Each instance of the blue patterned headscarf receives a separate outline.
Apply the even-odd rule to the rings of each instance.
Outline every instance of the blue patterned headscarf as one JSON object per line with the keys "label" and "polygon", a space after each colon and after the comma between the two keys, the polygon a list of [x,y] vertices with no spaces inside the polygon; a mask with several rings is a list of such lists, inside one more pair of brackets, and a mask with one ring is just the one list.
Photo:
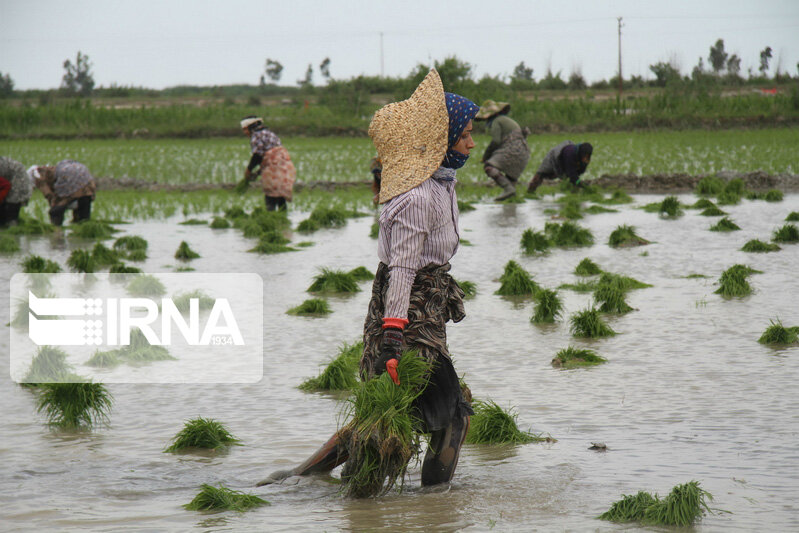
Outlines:
{"label": "blue patterned headscarf", "polygon": [[458,141],[469,121],[472,120],[479,110],[479,107],[471,101],[461,96],[446,92],[445,98],[449,119],[448,141],[447,152],[442,165],[445,167],[456,169],[462,167],[468,158],[468,156],[455,151],[452,148]]}

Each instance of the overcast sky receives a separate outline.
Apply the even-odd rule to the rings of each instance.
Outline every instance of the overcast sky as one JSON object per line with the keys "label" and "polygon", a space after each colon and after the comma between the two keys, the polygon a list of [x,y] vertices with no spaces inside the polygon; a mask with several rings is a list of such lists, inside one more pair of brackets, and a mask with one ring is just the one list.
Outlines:
{"label": "overcast sky", "polygon": [[309,63],[314,66],[314,83],[322,82],[317,66],[329,56],[331,77],[344,79],[361,74],[381,74],[381,31],[383,35],[383,74],[404,77],[418,64],[454,55],[472,64],[476,75],[509,75],[520,61],[533,68],[537,80],[550,68],[566,79],[573,70],[580,71],[589,82],[614,76],[617,70],[617,17],[623,17],[622,39],[623,73],[653,78],[648,66],[659,61],[673,61],[687,74],[702,55],[707,66],[709,48],[719,38],[724,39],[726,50],[741,57],[742,73],[759,68],[759,52],[768,45],[773,49],[771,73],[778,67],[796,76],[799,59],[799,0],[574,0],[570,1],[474,0],[358,0],[354,1],[270,0],[247,1],[241,0],[0,0],[0,73],[11,75],[17,89],[54,88],[60,84],[64,59],[74,59],[78,50],[89,55],[96,84],[162,88],[182,84],[196,85],[257,84],[267,58],[275,59],[285,65],[281,85],[292,85],[303,76]]}

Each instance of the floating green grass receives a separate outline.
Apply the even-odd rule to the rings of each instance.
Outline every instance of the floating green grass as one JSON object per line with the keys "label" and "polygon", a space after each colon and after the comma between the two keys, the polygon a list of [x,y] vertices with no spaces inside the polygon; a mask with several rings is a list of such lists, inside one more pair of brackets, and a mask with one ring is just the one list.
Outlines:
{"label": "floating green grass", "polygon": [[206,484],[202,484],[201,491],[190,503],[183,505],[185,509],[193,511],[224,511],[228,510],[233,511],[243,512],[259,506],[270,505],[269,502],[255,495],[245,493],[241,491],[235,491],[221,485],[217,487]]}
{"label": "floating green grass", "polygon": [[21,263],[22,271],[26,273],[57,273],[61,272],[61,267],[55,262],[37,255],[29,255]]}
{"label": "floating green grass", "polygon": [[533,434],[532,432],[519,430],[517,423],[517,415],[512,407],[506,410],[499,406],[492,400],[486,401],[474,401],[472,404],[475,414],[471,416],[469,428],[465,442],[469,444],[525,444],[535,442],[552,441],[552,439]]}
{"label": "floating green grass", "polygon": [[163,452],[174,453],[194,449],[206,449],[219,450],[235,445],[241,445],[240,441],[233,436],[223,424],[213,419],[199,417],[185,422],[181,431],[176,434],[171,443]]}
{"label": "floating green grass", "polygon": [[717,207],[712,201],[706,198],[701,198],[692,205],[687,207],[691,209],[702,209],[713,208]]}
{"label": "floating green grass", "polygon": [[139,297],[158,297],[166,294],[166,288],[160,280],[154,276],[145,274],[136,276],[130,281],[126,288],[127,292],[132,296]]}
{"label": "floating green grass", "polygon": [[534,231],[528,227],[523,233],[521,239],[521,248],[525,254],[530,255],[547,251],[552,245],[548,237],[543,233]]}
{"label": "floating green grass", "polygon": [[231,227],[231,224],[229,220],[225,218],[217,216],[213,218],[209,225],[210,228],[215,229],[226,229]]}
{"label": "floating green grass", "polygon": [[795,224],[786,224],[774,231],[772,241],[776,243],[795,243],[799,242],[799,230]]}
{"label": "floating green grass", "polygon": [[739,264],[729,268],[721,274],[718,282],[720,286],[715,292],[725,298],[740,297],[746,296],[752,293],[753,291],[746,278],[752,273],[756,271],[744,265]]}
{"label": "floating green grass", "polygon": [[119,254],[115,251],[98,242],[93,248],[91,254],[95,265],[100,266],[109,266],[118,263],[120,259]]}
{"label": "floating green grass", "polygon": [[725,216],[721,219],[714,225],[709,228],[710,231],[721,232],[726,232],[737,231],[741,229],[738,225],[733,222],[730,218]]}
{"label": "floating green grass", "polygon": [[651,242],[636,235],[634,226],[624,225],[620,225],[610,234],[608,244],[613,247],[629,247],[649,244]]}
{"label": "floating green grass", "polygon": [[741,251],[752,253],[761,253],[774,252],[782,249],[776,244],[772,243],[768,243],[755,239],[747,241],[741,249]]}
{"label": "floating green grass", "polygon": [[602,269],[594,262],[589,258],[585,257],[576,267],[574,273],[578,276],[591,276],[603,273],[602,272]]}
{"label": "floating green grass", "polygon": [[616,209],[613,209],[604,207],[600,205],[592,205],[584,210],[584,213],[589,214],[596,214],[613,213],[620,212]]}
{"label": "floating green grass", "polygon": [[691,525],[702,516],[705,511],[711,512],[705,500],[712,500],[712,495],[702,489],[698,481],[691,481],[684,484],[675,486],[672,490],[664,499],[660,499],[657,494],[653,495],[642,491],[634,496],[623,495],[623,499],[614,503],[609,510],[598,517],[599,519],[617,522],[639,522],[645,525],[654,526],[671,526],[686,527]]}
{"label": "floating green grass", "polygon": [[212,309],[216,300],[201,290],[197,289],[192,291],[180,293],[173,297],[172,301],[177,309],[183,314],[187,314],[190,310],[191,300],[195,298],[198,302],[198,311],[207,311]]}
{"label": "floating green grass", "polygon": [[179,246],[174,255],[175,259],[186,261],[195,259],[201,256],[196,252],[191,249],[186,241],[181,241]]}
{"label": "floating green grass", "polygon": [[101,240],[111,238],[114,233],[118,231],[109,224],[105,222],[97,220],[86,220],[70,226],[70,235],[77,238]]}
{"label": "floating green grass", "polygon": [[308,299],[298,306],[289,309],[286,313],[290,315],[305,316],[323,316],[332,313],[329,303],[326,300],[318,298],[311,299]]}
{"label": "floating green grass", "polygon": [[142,271],[141,269],[136,267],[130,266],[120,262],[111,265],[108,273],[117,274],[128,274],[141,273]]}
{"label": "floating green grass", "polygon": [[207,225],[207,221],[205,220],[193,218],[192,219],[188,219],[178,223],[180,225],[191,225],[189,226],[198,225]]}
{"label": "floating green grass", "polygon": [[363,353],[363,341],[352,344],[345,344],[340,347],[338,355],[328,363],[322,372],[316,377],[307,379],[298,388],[305,391],[344,391],[353,390],[358,385],[358,375],[359,363]]}
{"label": "floating green grass", "polygon": [[511,296],[533,296],[541,289],[533,279],[531,275],[517,263],[511,260],[506,265],[503,273],[499,280],[501,284],[500,288],[494,293],[498,295]]}
{"label": "floating green grass", "polygon": [[411,351],[403,354],[398,365],[399,385],[395,385],[387,373],[358,384],[349,400],[351,419],[339,432],[339,438],[348,452],[348,459],[342,471],[342,491],[347,496],[359,498],[375,497],[388,492],[403,476],[411,459],[419,451],[419,438],[413,429],[419,422],[414,418],[413,403],[426,385],[431,365]]}
{"label": "floating green grass", "polygon": [[658,211],[660,215],[666,218],[676,218],[682,215],[683,211],[680,204],[678,199],[674,196],[667,196],[660,204]]}
{"label": "floating green grass", "polygon": [[33,218],[20,217],[17,225],[11,226],[3,230],[7,235],[40,235],[52,233],[55,231],[55,227],[52,225]]}
{"label": "floating green grass", "polygon": [[473,211],[476,209],[473,204],[474,203],[469,202],[465,202],[460,200],[458,200],[458,208],[460,213],[464,213],[466,212]]}
{"label": "floating green grass", "polygon": [[768,202],[779,202],[783,201],[784,196],[782,191],[776,189],[772,189],[765,192],[764,200]]}
{"label": "floating green grass", "polygon": [[20,246],[17,240],[13,236],[9,235],[0,235],[0,253],[7,254],[14,253],[20,251]]}
{"label": "floating green grass", "polygon": [[475,283],[470,281],[462,280],[456,280],[456,282],[461,289],[464,293],[464,299],[470,299],[475,297],[477,293],[477,287]]}
{"label": "floating green grass", "polygon": [[616,283],[603,283],[600,281],[594,291],[594,299],[595,305],[599,305],[598,310],[603,313],[624,314],[634,310],[625,300],[625,291]]}
{"label": "floating green grass", "polygon": [[758,342],[762,344],[781,345],[789,345],[799,343],[799,327],[785,327],[779,319],[776,323],[772,320],[769,327],[764,332],[758,340]]}
{"label": "floating green grass", "polygon": [[707,208],[700,212],[700,216],[724,216],[728,214],[716,206],[712,206]]}
{"label": "floating green grass", "polygon": [[552,360],[551,364],[556,367],[569,369],[570,368],[598,365],[607,362],[607,359],[598,355],[595,351],[588,349],[579,349],[569,345],[567,348],[560,350]]}
{"label": "floating green grass", "polygon": [[103,384],[90,383],[45,383],[40,385],[37,400],[37,412],[44,412],[50,426],[62,429],[69,429],[90,428],[97,423],[106,424],[114,399]]}
{"label": "floating green grass", "polygon": [[563,308],[563,304],[556,290],[544,289],[540,289],[536,296],[537,301],[534,313],[531,319],[532,323],[553,323],[561,315]]}
{"label": "floating green grass", "polygon": [[374,278],[374,274],[370,270],[363,266],[360,266],[355,268],[348,272],[348,274],[358,281],[372,281]]}
{"label": "floating green grass", "polygon": [[353,293],[361,291],[357,284],[357,280],[348,272],[326,268],[322,268],[320,273],[314,277],[314,281],[306,292],[317,293]]}
{"label": "floating green grass", "polygon": [[32,360],[28,371],[21,383],[37,385],[36,384],[72,381],[83,381],[73,373],[73,368],[67,361],[67,354],[59,348],[51,346],[41,346]]}
{"label": "floating green grass", "polygon": [[86,250],[78,249],[72,251],[72,252],[67,260],[67,264],[74,272],[91,273],[95,272],[97,266],[91,252]]}
{"label": "floating green grass", "polygon": [[545,224],[544,232],[554,246],[564,247],[579,246],[587,246],[593,244],[594,240],[593,236],[589,230],[569,221],[560,224],[549,222]]}
{"label": "floating green grass", "polygon": [[799,221],[799,212],[794,211],[794,212],[789,213],[786,217],[785,221],[790,222],[794,222]]}
{"label": "floating green grass", "polygon": [[589,308],[573,314],[570,318],[570,331],[574,337],[597,338],[612,336],[616,335],[615,331],[607,325],[601,317],[599,309],[594,308]]}

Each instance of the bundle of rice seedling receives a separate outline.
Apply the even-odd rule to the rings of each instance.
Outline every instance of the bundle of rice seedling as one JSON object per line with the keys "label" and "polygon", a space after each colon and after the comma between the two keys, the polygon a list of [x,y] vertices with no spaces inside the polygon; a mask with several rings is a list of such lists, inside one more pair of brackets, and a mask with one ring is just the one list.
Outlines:
{"label": "bundle of rice seedling", "polygon": [[608,272],[603,272],[600,276],[597,284],[612,285],[617,287],[623,291],[627,291],[632,290],[652,287],[652,285],[642,282],[630,277]]}
{"label": "bundle of rice seedling", "polygon": [[568,347],[559,351],[550,363],[555,367],[564,368],[573,368],[583,366],[591,366],[601,364],[607,362],[607,359],[598,355],[595,351],[588,349],[579,349],[569,345]]}
{"label": "bundle of rice seedling", "polygon": [[711,512],[705,501],[705,497],[712,501],[712,495],[699,487],[699,482],[693,481],[684,484],[675,486],[666,497],[645,509],[642,521],[648,524],[685,527],[691,525],[696,519],[701,518],[703,511]]}
{"label": "bundle of rice seedling", "polygon": [[371,225],[370,230],[369,237],[375,239],[377,239],[379,235],[379,224],[380,223],[376,222]]}
{"label": "bundle of rice seedling", "polygon": [[272,229],[274,230],[265,230],[260,234],[259,239],[259,243],[269,243],[282,245],[290,243],[290,239],[286,238],[280,230]]}
{"label": "bundle of rice seedling", "polygon": [[119,357],[118,350],[112,350],[108,351],[96,351],[86,363],[89,366],[100,368],[113,368],[123,363],[122,359]]}
{"label": "bundle of rice seedling", "polygon": [[228,219],[221,217],[215,216],[209,225],[210,228],[215,229],[225,229],[230,228],[231,225]]}
{"label": "bundle of rice seedling", "polygon": [[702,216],[723,216],[728,214],[714,205],[705,209],[699,213]]}
{"label": "bundle of rice seedling", "polygon": [[799,230],[795,224],[785,224],[784,226],[774,231],[772,241],[779,243],[795,243],[799,242]]}
{"label": "bundle of rice seedling", "polygon": [[190,503],[183,506],[185,509],[195,511],[223,511],[227,510],[243,512],[258,506],[270,505],[269,502],[257,496],[239,491],[232,490],[222,485],[216,487],[206,484],[202,484],[201,491]]}
{"label": "bundle of rice seedling", "polygon": [[465,442],[471,444],[525,444],[533,442],[551,441],[552,439],[545,438],[527,431],[521,431],[518,427],[516,420],[518,416],[511,406],[507,411],[503,409],[492,400],[484,401],[474,400],[472,404],[475,414],[471,416],[469,428]]}
{"label": "bundle of rice seedling", "polygon": [[718,205],[737,205],[741,199],[741,195],[734,192],[728,191],[725,190],[717,196]]}
{"label": "bundle of rice seedling", "polygon": [[753,292],[746,278],[752,273],[757,271],[743,265],[735,265],[722,273],[719,279],[719,283],[720,287],[714,292],[726,298],[747,296]]}
{"label": "bundle of rice seedling", "polygon": [[73,367],[67,361],[67,354],[61,349],[51,346],[41,346],[32,360],[28,372],[20,382],[27,384],[35,384],[59,382],[72,381],[81,381],[81,379],[73,373]]}
{"label": "bundle of rice seedling", "polygon": [[681,206],[677,197],[673,196],[668,196],[660,203],[659,212],[661,215],[667,218],[675,218],[681,216],[683,213]]}
{"label": "bundle of rice seedling", "polygon": [[327,300],[316,298],[306,300],[301,304],[288,310],[286,313],[290,315],[307,316],[320,316],[328,314],[332,312]]}
{"label": "bundle of rice seedling", "polygon": [[599,205],[592,205],[584,210],[585,213],[590,214],[595,214],[614,213],[619,212],[617,209],[613,209],[604,207]]}
{"label": "bundle of rice seedling", "polygon": [[499,280],[501,284],[500,288],[494,294],[509,296],[534,296],[540,289],[537,283],[533,280],[531,275],[517,263],[511,260],[506,265],[503,273]]}
{"label": "bundle of rice seedling", "polygon": [[234,445],[241,445],[240,441],[231,434],[224,425],[214,419],[198,417],[198,418],[186,421],[182,430],[176,434],[171,443],[164,451],[166,453],[173,453],[192,448],[210,449],[219,450]]}
{"label": "bundle of rice seedling", "polygon": [[398,365],[399,385],[395,385],[387,372],[373,379],[358,384],[350,401],[351,420],[339,432],[339,437],[346,448],[349,456],[342,472],[342,490],[345,495],[359,498],[374,497],[388,492],[403,476],[411,459],[419,450],[419,438],[414,429],[420,423],[414,419],[412,405],[426,385],[431,365],[412,350],[403,354]]}
{"label": "bundle of rice seedling", "polygon": [[174,257],[179,260],[186,261],[201,257],[200,255],[191,249],[186,241],[181,241],[179,246],[175,253]]}
{"label": "bundle of rice seedling", "polygon": [[156,345],[151,345],[139,328],[130,331],[130,340],[129,345],[123,346],[116,350],[117,356],[126,362],[136,364],[175,359],[164,346]]}
{"label": "bundle of rice seedling", "polygon": [[593,244],[594,240],[593,236],[589,230],[569,221],[559,224],[550,222],[545,224],[544,233],[555,246],[567,247],[570,246],[587,246]]}
{"label": "bundle of rice seedling", "polygon": [[176,308],[183,314],[189,313],[192,298],[198,300],[198,310],[203,311],[212,310],[216,300],[201,290],[198,289],[190,292],[183,292],[174,296],[172,300]]}
{"label": "bundle of rice seedling", "polygon": [[771,324],[765,331],[758,340],[759,343],[764,344],[791,345],[799,343],[799,327],[784,327],[779,319],[776,323],[770,320]]}
{"label": "bundle of rice seedling", "polygon": [[771,189],[765,193],[764,200],[768,202],[779,202],[783,200],[784,196],[782,191],[775,189]]}
{"label": "bundle of rice seedling", "polygon": [[637,235],[633,226],[624,225],[620,225],[610,234],[608,244],[613,247],[630,247],[648,244],[651,242]]}
{"label": "bundle of rice seedling", "polygon": [[324,370],[316,377],[307,379],[297,388],[307,391],[344,391],[354,389],[358,382],[358,375],[359,363],[363,353],[363,341],[352,344],[345,344],[340,347],[338,355],[328,363]]}
{"label": "bundle of rice seedling", "polygon": [[634,201],[632,197],[623,190],[617,189],[611,193],[610,197],[601,199],[601,203],[606,204],[610,204],[615,205],[632,203]]}
{"label": "bundle of rice seedling", "polygon": [[133,278],[126,288],[127,292],[132,296],[139,297],[154,297],[163,296],[167,292],[165,287],[159,279],[151,275],[141,275],[133,277]]}
{"label": "bundle of rice seedling", "polygon": [[243,194],[247,192],[250,188],[251,182],[255,180],[249,180],[248,178],[244,177],[236,183],[232,191],[237,194]]}
{"label": "bundle of rice seedling", "polygon": [[37,401],[37,412],[44,412],[50,426],[66,429],[89,428],[96,423],[107,423],[110,410],[113,403],[113,398],[104,385],[97,383],[47,383],[40,385]]}
{"label": "bundle of rice seedling", "polygon": [[639,491],[637,495],[623,495],[622,499],[612,504],[609,510],[597,517],[602,520],[625,523],[628,522],[639,521],[643,518],[645,510],[658,502],[657,497],[643,491]]}
{"label": "bundle of rice seedling", "polygon": [[772,252],[782,250],[777,244],[772,243],[768,243],[755,239],[746,242],[745,244],[741,249],[741,251],[753,253],[761,253]]}
{"label": "bundle of rice seedling", "polygon": [[258,222],[248,217],[234,219],[234,227],[235,227],[243,232],[244,237],[251,238],[258,238],[264,232]]}
{"label": "bundle of rice seedling", "polygon": [[520,195],[515,195],[500,201],[500,203],[505,204],[520,204],[525,202],[525,200],[524,196]]}
{"label": "bundle of rice seedling", "polygon": [[98,266],[109,266],[118,263],[120,258],[118,253],[98,242],[93,248],[91,253],[94,263]]}
{"label": "bundle of rice seedling", "polygon": [[178,223],[180,225],[207,225],[207,221],[205,220],[193,218],[192,219],[188,219]]}
{"label": "bundle of rice seedling", "polygon": [[534,231],[528,227],[523,233],[521,239],[521,246],[524,253],[530,255],[548,250],[551,246],[551,243],[549,239],[544,233]]}
{"label": "bundle of rice seedling", "polygon": [[534,323],[552,323],[560,316],[563,309],[563,304],[556,290],[540,289],[536,296],[537,301],[534,314],[530,320]]}
{"label": "bundle of rice seedling", "polygon": [[456,282],[461,289],[464,293],[464,299],[470,299],[475,297],[477,292],[477,288],[475,283],[470,281],[462,280],[456,280]]}
{"label": "bundle of rice seedling", "polygon": [[694,190],[695,194],[701,195],[714,196],[720,193],[724,190],[726,183],[724,180],[715,176],[707,176],[700,179]]}
{"label": "bundle of rice seedling", "polygon": [[567,197],[562,204],[559,214],[560,217],[572,220],[582,219],[583,217],[581,212],[582,202],[575,198]]}
{"label": "bundle of rice seedling", "polygon": [[594,303],[599,306],[598,310],[604,313],[625,314],[634,309],[625,302],[625,292],[618,283],[602,283],[600,280],[594,292]]}
{"label": "bundle of rice seedling", "polygon": [[[131,254],[133,252],[146,252],[146,251],[148,247],[148,243],[143,237],[132,235],[117,238],[113,244],[113,249],[118,252]],[[146,253],[145,254],[146,259]]]}
{"label": "bundle of rice seedling", "polygon": [[459,245],[462,246],[473,246],[473,245],[470,241],[466,239],[461,237],[460,239],[459,237]]}
{"label": "bundle of rice seedling", "polygon": [[573,336],[577,337],[598,338],[616,335],[616,332],[603,321],[598,310],[594,308],[589,308],[573,314],[570,318],[570,330]]}
{"label": "bundle of rice seedling", "polygon": [[361,291],[357,284],[357,280],[348,272],[326,268],[322,268],[320,273],[314,277],[314,281],[306,292],[331,293],[353,293]]}
{"label": "bundle of rice seedling", "polygon": [[21,262],[22,271],[26,273],[56,273],[61,272],[61,267],[55,262],[36,255],[30,255]]}
{"label": "bundle of rice seedling", "polygon": [[11,226],[5,229],[4,232],[10,235],[39,235],[51,233],[55,231],[55,227],[52,225],[32,218],[20,217],[17,225]]}
{"label": "bundle of rice seedling", "polygon": [[111,265],[108,273],[117,274],[127,274],[140,273],[143,271],[136,267],[130,266],[120,262]]}
{"label": "bundle of rice seedling", "polygon": [[20,246],[16,239],[10,235],[0,235],[0,253],[8,254],[13,253],[20,251]]}
{"label": "bundle of rice seedling", "polygon": [[95,272],[96,266],[95,262],[92,256],[92,253],[87,250],[77,249],[72,251],[67,261],[67,265],[76,272],[89,273]]}
{"label": "bundle of rice seedling", "polygon": [[714,225],[710,227],[710,231],[723,232],[727,232],[740,230],[740,227],[731,220],[726,216],[721,219]]}
{"label": "bundle of rice seedling", "polygon": [[792,212],[786,217],[785,221],[790,222],[795,221],[799,221],[799,212]]}
{"label": "bundle of rice seedling", "polygon": [[590,276],[595,275],[603,273],[602,272],[601,268],[594,262],[589,258],[586,257],[578,264],[574,271],[575,275],[580,276]]}
{"label": "bundle of rice seedling", "polygon": [[723,192],[726,192],[739,195],[743,195],[746,191],[745,182],[740,178],[735,178],[730,180],[725,184]]}
{"label": "bundle of rice seedling", "polygon": [[283,210],[273,211],[268,211],[262,206],[254,209],[250,215],[249,218],[254,221],[259,225],[263,232],[278,231],[289,228],[291,224],[288,218],[287,211]]}
{"label": "bundle of rice seedling", "polygon": [[476,209],[473,204],[472,202],[466,202],[459,200],[458,199],[457,205],[458,203],[458,208],[460,213],[463,213],[475,210]]}
{"label": "bundle of rice seedling", "polygon": [[234,219],[245,217],[247,216],[246,212],[242,208],[238,206],[233,206],[225,211],[224,214],[225,218]]}
{"label": "bundle of rice seedling", "polygon": [[145,250],[132,250],[127,253],[127,258],[132,261],[145,261],[147,258],[147,254]]}
{"label": "bundle of rice seedling", "polygon": [[569,283],[565,283],[558,286],[558,289],[567,290],[571,290],[575,292],[582,293],[592,292],[596,288],[597,284],[597,280],[592,280],[590,281],[581,281],[573,284]]}
{"label": "bundle of rice seedling", "polygon": [[701,198],[692,205],[687,207],[694,209],[700,209],[715,208],[716,206],[712,201],[706,198]]}
{"label": "bundle of rice seedling", "polygon": [[247,251],[263,254],[273,254],[297,251],[297,249],[286,245],[263,240],[259,240],[258,245]]}
{"label": "bundle of rice seedling", "polygon": [[295,246],[299,248],[304,248],[312,246],[315,244],[313,241],[303,241],[295,243]]}
{"label": "bundle of rice seedling", "polygon": [[297,227],[298,231],[314,231],[321,228],[332,228],[344,226],[348,218],[353,216],[353,212],[349,211],[338,205],[329,207],[320,205],[314,209],[308,219],[301,222]]}
{"label": "bundle of rice seedling", "polygon": [[358,281],[372,281],[374,278],[374,274],[364,266],[359,266],[349,271],[349,275]]}
{"label": "bundle of rice seedling", "polygon": [[70,235],[75,237],[87,239],[107,239],[112,237],[114,233],[118,231],[109,224],[101,221],[93,220],[86,220],[70,226],[71,231]]}

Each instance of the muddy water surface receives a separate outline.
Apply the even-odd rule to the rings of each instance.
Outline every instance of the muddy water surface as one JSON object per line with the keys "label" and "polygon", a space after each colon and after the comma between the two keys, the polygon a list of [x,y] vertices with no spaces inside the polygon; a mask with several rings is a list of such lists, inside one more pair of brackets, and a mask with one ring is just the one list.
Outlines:
{"label": "muddy water surface", "polygon": [[[588,216],[579,223],[593,231],[597,245],[534,257],[521,256],[518,239],[525,228],[543,229],[551,202],[482,206],[461,216],[462,236],[473,244],[462,247],[452,262],[455,278],[476,282],[479,295],[466,303],[467,319],[448,328],[450,349],[475,396],[517,408],[520,427],[556,437],[557,443],[516,446],[465,446],[453,484],[433,490],[420,490],[418,465],[411,468],[404,493],[358,502],[339,497],[332,478],[290,479],[283,485],[253,488],[270,471],[298,463],[329,437],[340,421],[340,407],[333,396],[301,392],[295,387],[334,355],[339,345],[359,338],[368,299],[368,282],[355,296],[330,299],[334,313],[321,319],[286,316],[285,311],[309,297],[305,291],[319,267],[376,267],[376,241],[368,237],[372,218],[352,219],[345,228],[295,236],[293,241],[313,240],[316,245],[291,253],[263,257],[245,251],[255,243],[234,231],[175,225],[175,221],[139,222],[119,228],[150,240],[146,272],[174,271],[174,251],[182,239],[203,256],[190,264],[199,272],[256,272],[264,278],[264,379],[255,385],[109,385],[115,398],[110,427],[83,434],[51,433],[35,410],[34,395],[3,377],[0,381],[0,496],[1,530],[301,530],[428,530],[571,531],[632,529],[594,519],[624,494],[645,490],[665,495],[674,485],[696,479],[716,497],[712,507],[726,511],[704,517],[697,531],[799,530],[799,348],[764,347],[756,341],[772,319],[780,318],[785,325],[799,325],[799,245],[786,245],[776,254],[746,254],[737,250],[750,238],[768,239],[790,211],[799,211],[799,195],[788,195],[782,203],[749,202],[725,208],[743,231],[717,234],[706,229],[717,220],[690,211],[675,221],[625,206],[615,213]],[[562,291],[566,319],[548,327],[530,324],[534,302],[508,300],[494,295],[505,262],[515,258],[547,289],[578,280],[572,270],[583,257],[590,257],[605,270],[632,276],[654,287],[629,293],[628,302],[638,310],[608,320],[619,336],[587,342],[570,337],[567,316],[590,305],[591,295]],[[170,455],[161,452],[185,421],[198,415],[222,420],[245,445],[221,455]],[[183,510],[204,483],[221,484],[263,496],[272,505],[244,513],[204,514]],[[22,238],[24,252],[1,260],[0,273],[5,287],[23,253],[38,253],[64,264],[74,243],[60,238]],[[720,272],[739,262],[764,271],[749,278],[756,293],[744,299],[724,300],[713,293]],[[549,364],[556,352],[570,344],[592,348],[610,361],[592,369],[556,370]],[[632,224],[652,245],[618,250],[606,246],[608,234],[620,224]],[[0,339],[4,368],[8,368],[8,339]],[[660,200],[663,196],[636,196],[636,205]],[[606,442],[607,452],[588,450],[592,442]],[[704,279],[685,279],[690,272],[709,276]],[[8,323],[8,308],[0,311],[2,323]]]}

